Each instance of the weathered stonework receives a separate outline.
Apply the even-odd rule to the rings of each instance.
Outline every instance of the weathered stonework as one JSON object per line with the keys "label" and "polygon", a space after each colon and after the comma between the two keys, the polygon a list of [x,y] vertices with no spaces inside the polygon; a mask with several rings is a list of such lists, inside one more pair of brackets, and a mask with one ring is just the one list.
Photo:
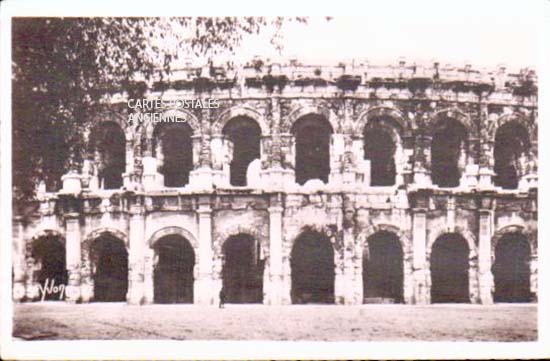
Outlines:
{"label": "weathered stonework", "polygon": [[[313,230],[326,235],[334,249],[334,301],[338,304],[363,304],[363,259],[369,238],[383,232],[394,234],[402,247],[403,303],[430,303],[432,247],[445,234],[458,234],[468,247],[468,290],[470,303],[493,303],[495,249],[500,239],[508,233],[523,235],[530,245],[530,289],[536,299],[537,289],[537,101],[534,73],[508,74],[502,68],[494,72],[480,72],[465,68],[407,66],[401,63],[397,66],[381,67],[355,64],[335,67],[320,67],[268,64],[261,68],[226,69],[224,76],[196,75],[194,68],[176,72],[168,83],[150,83],[145,98],[182,99],[219,99],[220,109],[166,110],[166,114],[181,116],[192,131],[193,165],[187,186],[167,188],[159,171],[160,151],[155,151],[154,123],[128,123],[125,92],[106,97],[104,114],[96,116],[95,125],[114,121],[124,133],[126,157],[122,188],[102,189],[100,155],[91,147],[80,173],[68,173],[63,179],[63,189],[57,192],[38,192],[37,200],[13,218],[14,280],[13,295],[14,301],[37,300],[39,295],[35,271],[41,267],[32,255],[33,241],[53,235],[64,244],[68,274],[66,301],[87,302],[94,300],[94,265],[90,248],[95,239],[106,234],[123,242],[128,254],[128,302],[133,304],[154,303],[155,243],[166,236],[179,235],[188,241],[195,252],[193,303],[217,304],[222,285],[225,241],[236,234],[249,234],[260,243],[260,259],[265,261],[263,273],[263,302],[270,305],[291,304],[291,258],[294,242],[304,230]],[[295,181],[297,143],[294,126],[304,117],[313,114],[325,120],[332,129],[328,183],[313,179],[300,186]],[[231,145],[223,129],[237,117],[246,117],[256,122],[261,132],[261,167],[246,187],[230,186]],[[448,119],[458,122],[468,132],[457,161],[460,177],[457,187],[441,187],[433,183],[431,148],[438,124]],[[500,127],[513,123],[526,129],[530,150],[523,155],[518,170],[518,189],[504,189],[493,183],[495,138]],[[370,161],[363,156],[363,129],[378,126],[388,133],[395,147],[395,182],[389,186],[371,186]],[[93,139],[91,128],[88,139]]]}

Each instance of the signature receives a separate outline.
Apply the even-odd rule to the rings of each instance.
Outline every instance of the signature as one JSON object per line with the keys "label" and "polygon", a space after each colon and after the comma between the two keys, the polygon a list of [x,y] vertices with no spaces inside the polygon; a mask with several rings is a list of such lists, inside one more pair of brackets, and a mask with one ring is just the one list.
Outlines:
{"label": "signature", "polygon": [[[65,290],[65,284],[55,285],[55,279],[51,279],[47,278],[44,283],[44,287],[40,284],[38,285],[40,293],[41,293],[41,301],[44,301],[46,295],[55,294],[59,293],[59,299],[62,300],[64,296]],[[51,280],[51,284],[49,283]]]}

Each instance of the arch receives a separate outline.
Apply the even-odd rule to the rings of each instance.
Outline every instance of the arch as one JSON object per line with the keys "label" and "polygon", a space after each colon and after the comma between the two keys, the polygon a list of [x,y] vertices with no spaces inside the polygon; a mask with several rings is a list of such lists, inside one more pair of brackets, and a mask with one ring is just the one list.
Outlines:
{"label": "arch", "polygon": [[181,227],[175,226],[169,226],[157,230],[150,236],[147,243],[150,248],[154,248],[157,241],[166,236],[171,235],[178,235],[189,241],[192,247],[196,250],[198,246],[197,238],[189,231]]}
{"label": "arch", "polygon": [[412,243],[406,232],[402,230],[399,226],[393,224],[385,223],[381,223],[377,224],[372,224],[370,225],[358,235],[357,239],[363,249],[369,237],[377,233],[382,232],[394,233],[398,238],[400,242],[403,253],[405,259],[407,255],[412,256]]}
{"label": "arch", "polygon": [[392,133],[383,127],[377,126],[365,127],[363,134],[363,145],[364,159],[370,161],[370,186],[390,186],[396,183],[397,170],[396,157],[399,145]]}
{"label": "arch", "polygon": [[39,238],[46,237],[58,237],[63,243],[64,246],[65,244],[65,237],[63,233],[58,230],[44,228],[44,229],[37,230],[32,237],[28,239],[28,242],[31,242]]}
{"label": "arch", "polygon": [[520,180],[527,171],[527,167],[529,160],[531,143],[528,129],[523,125],[515,120],[511,120],[503,124],[497,128],[494,140],[494,147],[493,151],[494,167],[495,174],[494,179],[494,184],[505,189],[517,189]]}
{"label": "arch", "polygon": [[516,112],[505,114],[498,117],[494,114],[491,114],[490,118],[497,117],[491,122],[489,122],[488,131],[488,141],[495,141],[496,134],[499,128],[511,122],[515,123],[523,127],[527,130],[529,137],[530,143],[536,143],[537,139],[537,125],[535,121],[529,117],[523,114]]}
{"label": "arch", "polygon": [[291,250],[290,264],[291,272],[291,299],[292,303],[334,303],[335,299],[335,278],[336,272],[335,251],[329,235],[316,231],[311,228],[306,228],[296,237]]}
{"label": "arch", "polygon": [[325,183],[328,183],[331,166],[331,140],[334,129],[326,118],[317,114],[309,113],[299,118],[293,125],[291,130],[294,135],[295,141],[295,172],[296,182],[301,185],[305,184],[308,180],[319,179]]}
{"label": "arch", "polygon": [[151,142],[152,154],[157,160],[157,169],[164,177],[164,185],[167,187],[181,187],[187,185],[189,182],[190,173],[193,169],[194,165],[192,129],[188,123],[162,123],[154,127],[155,128]]}
{"label": "arch", "polygon": [[66,287],[68,280],[68,274],[66,260],[66,254],[65,239],[61,233],[53,230],[46,229],[38,232],[26,242],[25,253],[26,266],[30,268],[27,272],[34,290],[29,297],[33,299],[37,298],[47,300],[63,300],[65,296],[64,288],[58,292],[40,294],[40,287],[61,286]]}
{"label": "arch", "polygon": [[531,255],[535,257],[538,253],[537,246],[538,248],[537,232],[531,230],[524,224],[515,222],[511,222],[504,225],[499,228],[494,234],[492,238],[491,246],[492,250],[492,260],[494,263],[495,257],[495,251],[499,240],[505,235],[509,233],[517,233],[521,234],[525,236],[530,246]]}
{"label": "arch", "polygon": [[84,238],[82,243],[83,249],[89,249],[90,244],[96,239],[104,235],[109,234],[116,238],[122,240],[127,248],[129,247],[129,241],[127,235],[122,231],[118,229],[110,227],[103,227],[94,230],[89,233]]}
{"label": "arch", "polygon": [[430,296],[432,303],[465,302],[463,303],[472,302],[472,296],[471,291],[473,286],[471,281],[476,274],[472,274],[472,268],[468,243],[463,236],[458,233],[445,233],[438,237],[432,246],[430,252],[429,264]]}
{"label": "arch", "polygon": [[114,122],[125,132],[129,125],[127,114],[115,111],[114,109],[110,109],[106,108],[94,113],[93,114],[90,124],[93,124],[91,131],[96,127],[101,126],[102,123],[107,122]]}
{"label": "arch", "polygon": [[225,296],[225,302],[230,303],[261,303],[263,299],[263,282],[265,267],[265,258],[262,257],[261,242],[249,234],[243,233],[239,233],[231,236],[225,240],[223,248],[222,289]]}
{"label": "arch", "polygon": [[393,107],[387,106],[376,106],[363,111],[357,118],[353,131],[356,134],[361,134],[366,126],[368,126],[375,120],[379,119],[396,129],[400,137],[401,138],[411,130],[409,124],[401,111]]}
{"label": "arch", "polygon": [[403,257],[403,301],[408,304],[412,303],[414,294],[413,285],[414,285],[413,278],[413,251],[411,238],[406,230],[401,229],[398,225],[389,223],[379,223],[375,224],[371,224],[358,234],[357,238],[357,242],[360,248],[358,251],[362,256],[367,241],[370,237],[380,232],[386,232],[395,234],[401,245]]}
{"label": "arch", "polygon": [[103,302],[117,302],[126,301],[129,284],[129,253],[124,240],[115,236],[111,232],[100,233],[99,237],[93,239],[89,245],[87,262],[90,264],[93,287],[93,297],[94,301]]}
{"label": "arch", "polygon": [[238,116],[230,119],[221,130],[227,142],[231,144],[232,152],[230,166],[230,184],[236,186],[246,186],[249,165],[255,160],[261,158],[261,138],[262,130],[256,121],[252,118],[245,116]]}
{"label": "arch", "polygon": [[212,126],[212,134],[221,134],[226,125],[234,118],[243,117],[249,118],[257,123],[261,130],[261,135],[266,136],[270,134],[270,130],[268,125],[265,120],[262,116],[260,112],[250,107],[244,106],[234,106],[223,111],[218,117]]}
{"label": "arch", "polygon": [[531,267],[532,254],[530,244],[527,236],[520,232],[507,232],[498,238],[499,242],[495,247],[494,258],[491,269],[494,277],[494,302],[530,302],[533,298],[531,280],[532,276]]}
{"label": "arch", "polygon": [[301,226],[296,234],[288,235],[290,242],[290,250],[294,245],[295,240],[304,232],[311,231],[326,234],[330,241],[336,254],[340,253],[342,249],[342,244],[338,241],[337,236],[337,226],[333,224],[317,224],[312,223],[305,225]]}
{"label": "arch", "polygon": [[283,118],[283,121],[281,127],[281,133],[291,133],[291,130],[294,126],[297,121],[305,116],[312,114],[322,117],[331,125],[333,132],[338,132],[340,128],[335,116],[333,114],[327,105],[323,103],[316,103],[310,102],[308,103],[299,105],[299,106],[291,110],[287,116]]}
{"label": "arch", "polygon": [[477,127],[473,122],[471,118],[465,113],[459,109],[455,107],[450,107],[438,111],[433,114],[429,119],[427,126],[429,130],[429,133],[433,135],[436,127],[439,122],[445,119],[453,119],[457,121],[466,129],[467,135],[467,139],[469,139],[477,136]]}
{"label": "arch", "polygon": [[[161,114],[165,117],[175,117],[180,118],[185,120],[185,124],[188,124],[192,131],[192,136],[197,136],[201,135],[201,129],[200,122],[194,114],[187,110],[179,108],[168,108]],[[152,139],[154,131],[156,127],[162,124],[167,124],[160,122],[156,123],[152,122],[147,122],[144,130],[147,138]]]}
{"label": "arch", "polygon": [[454,233],[458,234],[465,239],[468,245],[469,249],[469,255],[470,259],[477,258],[478,254],[476,238],[474,234],[470,231],[461,227],[457,226],[453,227],[449,227],[444,225],[437,225],[433,230],[429,231],[428,241],[426,250],[427,254],[427,259],[429,259],[431,252],[432,247],[436,240],[441,236],[448,233]]}
{"label": "arch", "polygon": [[215,258],[221,259],[223,256],[223,248],[226,241],[232,236],[240,234],[248,234],[260,242],[262,253],[264,257],[269,257],[269,240],[268,236],[264,230],[256,226],[251,225],[239,224],[234,224],[234,223],[229,226],[222,229],[213,240],[213,253]]}
{"label": "arch", "polygon": [[402,245],[396,233],[384,231],[379,231],[368,237],[363,248],[362,260],[363,266],[363,299],[375,298],[378,301],[389,300],[393,303],[400,303],[404,301],[404,257]]}
{"label": "arch", "polygon": [[432,137],[430,148],[432,182],[436,185],[442,187],[455,187],[459,186],[462,175],[464,174],[469,154],[469,143],[468,130],[462,122],[455,118],[449,117],[440,117],[431,129]]}
{"label": "arch", "polygon": [[96,125],[91,131],[89,142],[89,155],[95,162],[97,169],[97,176],[105,189],[113,189],[120,188],[123,184],[123,180],[122,176],[126,169],[126,152],[127,134],[124,127],[115,121],[109,120],[105,120]]}
{"label": "arch", "polygon": [[173,233],[163,235],[152,244],[152,248],[154,248],[154,269],[153,281],[154,303],[192,303],[194,296],[194,269],[197,262],[194,248],[189,240],[180,234]]}

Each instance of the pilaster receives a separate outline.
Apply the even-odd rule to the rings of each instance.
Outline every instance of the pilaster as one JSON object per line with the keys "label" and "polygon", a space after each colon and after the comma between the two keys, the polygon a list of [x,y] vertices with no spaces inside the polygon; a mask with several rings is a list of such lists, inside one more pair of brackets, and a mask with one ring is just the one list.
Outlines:
{"label": "pilaster", "polygon": [[66,287],[66,301],[74,303],[80,301],[81,296],[81,292],[80,288],[81,284],[81,233],[80,228],[79,213],[75,212],[65,213],[66,235],[66,265],[68,273],[68,283]]}
{"label": "pilaster", "polygon": [[426,248],[426,218],[427,208],[413,208],[413,276],[414,302],[417,304],[429,304],[429,291],[427,281],[427,271]]}
{"label": "pilaster", "polygon": [[19,302],[23,300],[26,294],[25,281],[26,276],[25,273],[25,244],[23,231],[24,229],[21,217],[15,216],[13,222],[13,253],[13,283],[12,296],[14,302]]}
{"label": "pilaster", "polygon": [[128,289],[127,300],[129,304],[141,304],[144,300],[144,284],[145,276],[144,261],[145,241],[144,237],[145,233],[145,210],[143,202],[143,196],[137,195],[132,198],[129,211],[130,215],[129,228],[129,260]]}
{"label": "pilaster", "polygon": [[213,262],[212,239],[212,211],[208,197],[199,198],[199,205],[197,210],[198,218],[199,242],[199,259],[198,272],[194,284],[194,304],[209,305],[214,304],[218,299],[220,290],[222,286],[222,280],[213,281]]}
{"label": "pilaster", "polygon": [[492,252],[491,241],[493,229],[493,212],[491,208],[491,199],[488,197],[483,197],[481,201],[481,208],[479,212],[479,239],[478,256],[479,288],[480,302],[483,304],[493,304],[493,294],[494,282],[493,275],[491,271],[492,261]]}
{"label": "pilaster", "polygon": [[268,208],[269,216],[269,283],[265,285],[265,296],[264,303],[271,305],[282,305],[283,280],[283,269],[282,246],[282,218],[283,208],[279,205],[275,205]]}

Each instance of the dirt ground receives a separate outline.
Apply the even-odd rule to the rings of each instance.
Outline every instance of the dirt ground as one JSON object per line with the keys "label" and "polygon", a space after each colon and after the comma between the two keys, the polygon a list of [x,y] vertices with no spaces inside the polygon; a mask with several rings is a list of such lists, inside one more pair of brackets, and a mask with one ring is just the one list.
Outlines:
{"label": "dirt ground", "polygon": [[471,305],[440,305],[420,306],[398,305],[374,305],[350,306],[316,305],[273,306],[253,305],[228,305],[223,309],[212,307],[188,305],[161,305],[131,306],[120,303],[99,303],[72,305],[60,302],[15,304],[14,337],[27,340],[62,339],[166,339],[189,340],[292,340],[343,341],[456,341],[529,341],[537,339],[537,304],[500,304],[491,306]]}

